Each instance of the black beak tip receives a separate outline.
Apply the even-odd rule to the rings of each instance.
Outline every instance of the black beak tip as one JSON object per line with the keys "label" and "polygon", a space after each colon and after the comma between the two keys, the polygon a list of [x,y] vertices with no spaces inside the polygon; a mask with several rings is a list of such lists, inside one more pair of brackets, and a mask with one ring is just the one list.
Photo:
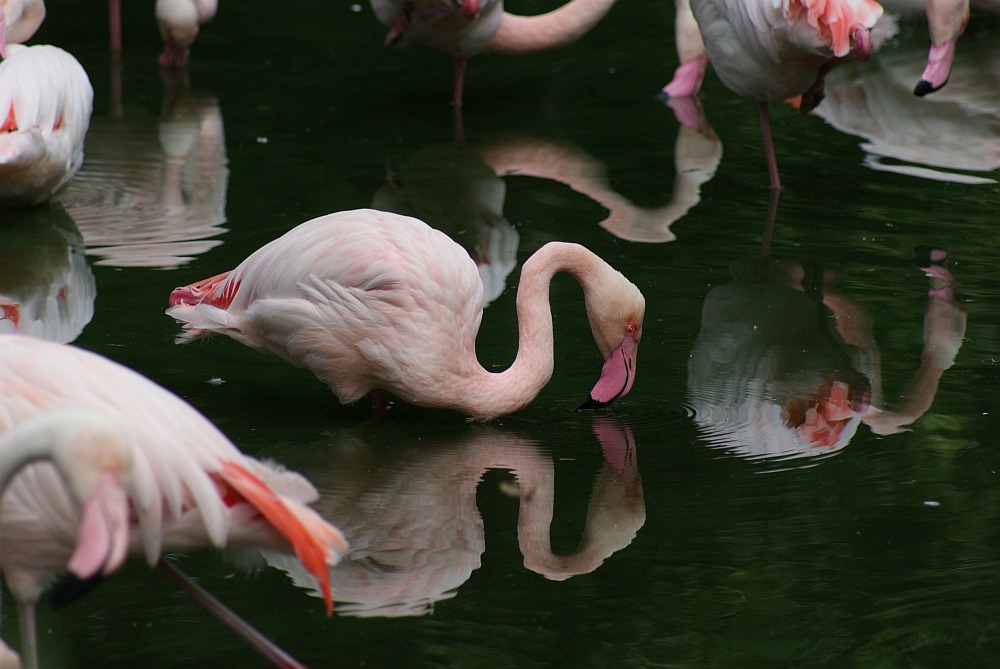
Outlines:
{"label": "black beak tip", "polygon": [[598,401],[589,396],[588,396],[587,400],[577,407],[575,411],[580,412],[593,411],[607,406],[607,403]]}

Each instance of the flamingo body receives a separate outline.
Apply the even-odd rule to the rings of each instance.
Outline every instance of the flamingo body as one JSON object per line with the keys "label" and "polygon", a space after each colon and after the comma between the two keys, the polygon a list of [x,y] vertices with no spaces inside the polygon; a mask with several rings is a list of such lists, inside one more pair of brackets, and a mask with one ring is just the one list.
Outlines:
{"label": "flamingo body", "polygon": [[35,205],[50,199],[64,188],[82,164],[84,139],[88,127],[93,105],[93,90],[86,72],[75,58],[63,50],[49,45],[25,46],[12,44],[7,47],[8,57],[0,63],[0,148],[0,205]]}
{"label": "flamingo body", "polygon": [[476,267],[466,251],[444,234],[413,218],[368,209],[335,213],[302,224],[251,255],[234,270],[172,292],[168,314],[184,324],[182,343],[213,332],[227,335],[259,351],[272,353],[314,372],[343,403],[351,403],[375,389],[390,392],[416,405],[456,409],[482,421],[521,409],[531,401],[551,376],[553,338],[547,286],[556,271],[571,271],[583,285],[592,332],[607,363],[591,398],[602,405],[627,392],[634,378],[635,355],[644,309],[643,296],[626,278],[584,248],[574,244],[549,243],[524,264],[518,295],[520,344],[516,361],[506,373],[494,374],[482,368],[475,355],[475,339],[481,322],[484,288]]}
{"label": "flamingo body", "polygon": [[799,95],[811,87],[822,74],[825,65],[834,59],[848,57],[852,51],[854,30],[871,28],[882,12],[880,6],[872,0],[835,0],[828,2],[813,0],[691,0],[691,8],[696,18],[714,69],[725,85],[736,93],[760,101],[779,101]]}
{"label": "flamingo body", "polygon": [[217,0],[156,0],[155,14],[164,43],[164,47],[158,59],[159,64],[168,67],[181,68],[186,66],[191,46],[197,37],[202,24],[211,20],[217,12]]}
{"label": "flamingo body", "polygon": [[466,58],[486,51],[513,55],[538,52],[566,45],[580,38],[596,25],[617,0],[571,0],[561,7],[537,16],[519,16],[504,11],[503,0],[370,0],[375,16],[390,29],[385,40],[386,45],[413,43],[420,44],[456,55],[456,64],[453,103],[461,105]]}
{"label": "flamingo body", "polygon": [[[329,608],[328,568],[348,549],[341,533],[304,504],[315,498],[315,490],[303,477],[243,455],[212,423],[179,398],[136,373],[105,358],[73,347],[17,335],[0,336],[0,376],[7,380],[0,390],[0,472],[6,466],[10,476],[0,509],[0,567],[23,612],[31,615],[34,603],[68,558],[70,570],[82,577],[115,570],[127,552],[144,555],[152,565],[164,551],[201,547],[260,548],[294,551],[325,592]],[[85,502],[82,517],[63,468],[41,460],[44,455],[12,462],[12,446],[23,441],[22,434],[56,420],[67,413],[88,415],[117,434],[112,454],[124,463],[114,479],[124,491],[96,517],[115,519],[106,528],[92,522]],[[108,449],[109,438],[94,439],[99,446]]]}

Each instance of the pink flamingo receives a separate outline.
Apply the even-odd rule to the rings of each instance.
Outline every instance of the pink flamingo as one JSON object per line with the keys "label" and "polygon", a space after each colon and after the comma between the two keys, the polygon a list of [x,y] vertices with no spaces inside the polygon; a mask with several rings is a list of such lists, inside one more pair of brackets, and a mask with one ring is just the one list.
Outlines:
{"label": "pink flamingo", "polygon": [[200,26],[214,18],[217,11],[217,0],[156,0],[155,14],[164,43],[163,49],[158,58],[159,64],[166,67],[181,68],[186,67],[191,47],[198,35]]}
{"label": "pink flamingo", "polygon": [[[315,499],[316,491],[303,477],[244,456],[214,425],[181,399],[125,367],[85,350],[17,335],[0,336],[0,376],[7,380],[0,390],[0,487],[5,489],[0,510],[0,527],[4,538],[0,552],[0,568],[17,602],[29,664],[37,658],[34,625],[34,604],[63,564],[79,579],[112,573],[130,553],[141,554],[154,565],[162,553],[211,545],[218,547],[293,551],[316,579],[330,613],[329,569],[348,548],[341,533],[303,503]],[[65,552],[53,551],[53,545],[63,545]]]}
{"label": "pink flamingo", "polygon": [[773,147],[767,102],[802,96],[801,109],[807,113],[822,100],[824,75],[830,68],[847,59],[866,60],[872,52],[870,29],[882,13],[881,6],[872,0],[689,0],[714,69],[724,84],[734,92],[758,101],[771,187],[780,190],[780,179]]}
{"label": "pink flamingo", "polygon": [[416,43],[454,54],[456,58],[453,103],[457,106],[462,104],[464,75],[467,58],[487,51],[511,55],[533,53],[560,47],[575,41],[592,29],[612,7],[616,0],[571,0],[559,8],[537,16],[519,16],[504,11],[503,0],[370,0],[373,10],[380,22],[389,27],[384,44]]}
{"label": "pink flamingo", "polygon": [[484,287],[474,262],[463,248],[442,233],[413,218],[372,210],[357,210],[331,214],[306,222],[258,250],[232,271],[172,291],[168,314],[185,325],[179,344],[213,333],[226,335],[261,352],[269,352],[308,369],[329,386],[342,403],[352,403],[371,391],[388,391],[415,405],[455,409],[481,421],[518,411],[532,401],[552,375],[554,339],[548,297],[549,280],[559,271],[568,271],[581,283],[593,335],[606,360],[599,380],[581,409],[600,408],[631,390],[645,304],[640,291],[622,275],[581,245],[557,242],[546,244],[523,264],[517,299],[520,345],[513,366],[503,373],[490,373],[476,360],[475,341],[482,316]]}
{"label": "pink flamingo", "polygon": [[63,50],[49,44],[26,47],[19,44],[33,35],[45,17],[45,6],[41,0],[0,0],[0,70],[0,206],[30,206],[49,200],[63,189],[82,164],[84,139],[92,110],[93,90],[86,72],[75,58]]}

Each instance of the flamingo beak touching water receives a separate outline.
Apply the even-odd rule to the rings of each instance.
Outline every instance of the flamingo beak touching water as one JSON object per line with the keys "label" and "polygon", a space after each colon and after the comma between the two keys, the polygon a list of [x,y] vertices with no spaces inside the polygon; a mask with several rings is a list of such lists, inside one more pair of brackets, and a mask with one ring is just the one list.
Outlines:
{"label": "flamingo beak touching water", "polygon": [[631,389],[635,376],[636,362],[638,342],[635,337],[633,332],[629,331],[618,346],[609,354],[604,363],[600,377],[585,402],[578,407],[576,411],[587,411],[599,409],[608,405],[627,394]]}

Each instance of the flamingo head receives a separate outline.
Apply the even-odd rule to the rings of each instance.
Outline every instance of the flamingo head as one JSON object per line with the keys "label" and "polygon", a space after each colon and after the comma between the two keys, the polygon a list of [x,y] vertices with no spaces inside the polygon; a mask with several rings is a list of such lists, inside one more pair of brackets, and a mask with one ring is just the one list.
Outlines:
{"label": "flamingo head", "polygon": [[129,543],[129,497],[127,492],[132,458],[129,442],[119,425],[102,415],[91,412],[73,411],[56,414],[57,445],[52,456],[73,497],[81,507],[81,518],[78,531],[76,548],[67,565],[69,571],[78,578],[86,579],[99,574],[108,575],[122,565],[127,554]]}
{"label": "flamingo head", "polygon": [[597,409],[608,405],[630,391],[635,379],[637,350],[641,338],[645,304],[644,298],[638,288],[621,274],[605,264],[586,292],[586,303],[588,316],[594,338],[605,360],[600,377],[585,402],[578,407],[580,411]]}
{"label": "flamingo head", "polygon": [[40,0],[0,0],[0,58],[7,58],[6,47],[8,43],[22,43],[31,38],[44,20],[46,12],[44,2]]}

